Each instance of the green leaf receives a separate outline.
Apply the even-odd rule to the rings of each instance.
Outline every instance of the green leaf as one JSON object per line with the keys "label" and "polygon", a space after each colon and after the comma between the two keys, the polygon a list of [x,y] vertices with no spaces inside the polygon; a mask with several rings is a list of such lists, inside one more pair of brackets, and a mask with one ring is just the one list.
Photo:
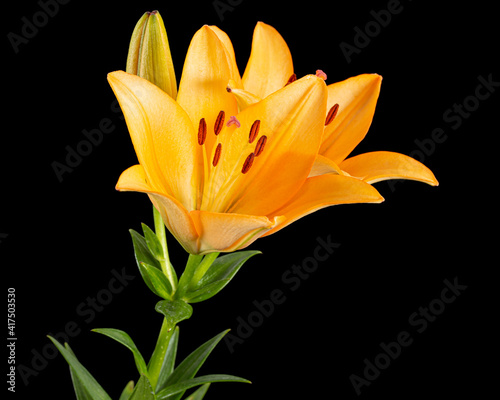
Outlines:
{"label": "green leaf", "polygon": [[[91,400],[91,398],[83,384],[76,374],[74,370],[71,366],[69,366],[70,372],[71,377],[77,400]],[[68,343],[64,343],[65,347],[73,356],[75,356]]]}
{"label": "green leaf", "polygon": [[129,399],[130,400],[156,400],[157,398],[154,393],[153,389],[148,379],[145,375],[141,375],[141,377],[137,383],[133,392]]}
{"label": "green leaf", "polygon": [[95,400],[112,400],[109,396],[93,377],[89,372],[78,360],[73,354],[72,351],[68,350],[52,337],[48,336],[48,337],[54,344],[72,368],[75,374],[79,380],[82,388],[84,388],[90,399]]}
{"label": "green leaf", "polygon": [[162,245],[155,232],[150,229],[146,224],[142,223],[142,227],[146,243],[151,253],[157,260],[161,260],[164,258],[163,249]]}
{"label": "green leaf", "polygon": [[191,303],[196,303],[207,300],[212,297],[220,291],[226,286],[229,281],[228,279],[224,280],[220,280],[207,285],[202,287],[201,289],[186,293],[183,298],[186,302]]}
{"label": "green leaf", "polygon": [[161,264],[150,251],[144,237],[132,229],[129,230],[131,235],[133,243],[134,251],[137,264],[142,277],[144,281],[148,287],[152,292],[156,294],[155,289],[149,277],[149,275],[144,273],[144,269],[140,267],[142,262],[148,265],[156,268],[161,271]]}
{"label": "green leaf", "polygon": [[196,282],[192,289],[187,291],[183,298],[190,303],[194,303],[206,300],[212,297],[224,288],[233,278],[247,260],[257,254],[262,254],[258,251],[240,251],[242,252],[231,253],[218,258],[212,263],[210,267],[197,283]]}
{"label": "green leaf", "polygon": [[263,253],[259,251],[248,250],[250,251],[243,251],[227,254],[217,258],[209,269],[196,286],[201,287],[219,280],[232,279],[240,269],[246,261],[255,255]]}
{"label": "green leaf", "polygon": [[194,273],[203,259],[203,256],[199,255],[194,255],[190,254],[184,271],[180,278],[177,290],[175,294],[176,298],[182,298],[187,291],[193,277]]}
{"label": "green leaf", "polygon": [[132,380],[128,382],[121,394],[119,400],[130,400],[130,396],[131,396],[134,390],[134,380],[133,382]]}
{"label": "green leaf", "polygon": [[210,386],[210,383],[207,383],[203,385],[188,397],[184,400],[202,400],[204,397]]}
{"label": "green leaf", "polygon": [[105,335],[113,339],[122,344],[130,350],[132,351],[137,368],[140,374],[148,375],[148,370],[145,362],[140,352],[133,341],[127,333],[123,331],[116,329],[102,328],[98,328],[91,331]]}
{"label": "green leaf", "polygon": [[142,262],[155,267],[161,270],[161,265],[150,250],[144,237],[134,230],[130,229],[129,231],[131,235],[136,259],[138,266]]}
{"label": "green leaf", "polygon": [[189,304],[184,301],[180,300],[162,300],[157,303],[155,307],[156,311],[164,315],[171,330],[178,322],[191,318],[193,310]]}
{"label": "green leaf", "polygon": [[157,400],[163,400],[168,398],[173,399],[171,396],[184,392],[189,389],[202,384],[217,382],[229,382],[252,383],[245,379],[236,376],[219,374],[215,374],[213,375],[208,375],[186,380],[169,386],[157,393]]}
{"label": "green leaf", "polygon": [[176,327],[170,338],[168,345],[162,364],[157,382],[157,387],[162,387],[164,383],[172,373],[174,369],[177,352],[178,343],[179,337],[179,327]]}
{"label": "green leaf", "polygon": [[[200,346],[183,360],[164,383],[162,386],[157,385],[157,392],[172,385],[188,380],[193,378],[201,367],[212,351],[215,347],[229,330],[227,330],[217,335]],[[182,393],[178,396],[174,396],[171,400],[176,400],[182,398]]]}
{"label": "green leaf", "polygon": [[151,285],[150,289],[157,295],[165,299],[170,299],[172,292],[172,287],[170,282],[162,271],[148,264],[142,262],[139,264],[139,268],[143,277],[147,276],[149,281]]}

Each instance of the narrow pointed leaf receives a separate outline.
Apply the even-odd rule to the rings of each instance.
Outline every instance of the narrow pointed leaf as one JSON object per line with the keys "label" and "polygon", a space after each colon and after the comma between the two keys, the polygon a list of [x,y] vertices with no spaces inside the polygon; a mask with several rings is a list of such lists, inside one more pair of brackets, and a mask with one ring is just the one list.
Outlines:
{"label": "narrow pointed leaf", "polygon": [[197,290],[188,293],[184,296],[184,300],[189,303],[196,303],[207,300],[212,297],[225,287],[230,280],[226,279],[224,280],[220,280],[204,286]]}
{"label": "narrow pointed leaf", "polygon": [[157,268],[161,270],[161,265],[155,257],[150,250],[144,237],[134,230],[130,229],[129,231],[131,235],[133,241],[133,245],[136,259],[138,266],[142,262]]}
{"label": "narrow pointed leaf", "polygon": [[218,258],[214,262],[210,268],[200,281],[197,287],[201,287],[212,282],[224,279],[232,279],[247,260],[257,254],[263,254],[259,251],[241,251],[239,252],[231,253]]}
{"label": "narrow pointed leaf", "polygon": [[207,383],[203,385],[188,397],[184,400],[202,400],[207,392],[210,386],[210,383]]}
{"label": "narrow pointed leaf", "polygon": [[145,375],[141,375],[141,377],[137,383],[133,392],[129,399],[130,400],[156,400],[157,398],[154,393],[153,389],[148,379]]}
{"label": "narrow pointed leaf", "polygon": [[257,254],[262,254],[258,251],[243,251],[229,254],[217,258],[196,285],[193,290],[187,292],[184,297],[189,303],[194,303],[206,300],[212,297],[225,287],[232,279],[248,259]]}
{"label": "narrow pointed leaf", "polygon": [[213,375],[208,375],[186,380],[169,386],[164,389],[157,394],[157,400],[173,399],[173,395],[184,392],[184,391],[202,384],[217,382],[229,382],[252,383],[245,379],[236,376],[219,374],[215,374]]}
{"label": "narrow pointed leaf", "polygon": [[[206,342],[199,347],[184,359],[165,382],[163,386],[157,386],[157,390],[161,390],[165,388],[183,381],[185,381],[193,378],[206,360],[215,347],[229,330],[222,332]],[[174,397],[170,400],[177,400],[181,398],[182,394]]]}
{"label": "narrow pointed leaf", "polygon": [[[81,381],[76,374],[73,368],[74,367],[69,366],[70,372],[71,377],[77,400],[90,400],[92,399],[86,389],[83,385]],[[74,356],[75,356],[68,343],[65,343],[65,348]]]}
{"label": "narrow pointed leaf", "polygon": [[149,249],[151,253],[155,258],[159,260],[163,259],[163,250],[162,245],[155,232],[150,229],[146,224],[142,223],[143,232],[144,234],[144,238]]}
{"label": "narrow pointed leaf", "polygon": [[137,368],[139,373],[147,376],[148,372],[146,364],[140,352],[133,341],[127,333],[118,329],[98,328],[91,331],[105,335],[113,339],[122,344],[130,350],[132,351]]}
{"label": "narrow pointed leaf", "polygon": [[92,400],[111,400],[110,396],[109,396],[90,373],[78,360],[74,355],[56,340],[52,337],[48,336],[72,368],[75,374],[78,378],[88,394]]}
{"label": "narrow pointed leaf", "polygon": [[149,249],[146,241],[144,237],[137,232],[130,228],[130,233],[132,238],[135,256],[137,264],[139,268],[140,273],[144,281],[148,287],[152,292],[156,294],[155,288],[152,283],[150,279],[148,273],[147,275],[142,267],[141,269],[141,262],[156,268],[161,271],[161,265]]}
{"label": "narrow pointed leaf", "polygon": [[193,310],[191,306],[184,301],[180,300],[176,300],[172,301],[168,300],[162,300],[156,304],[155,309],[158,312],[164,315],[171,329],[179,322],[190,318],[192,314]]}
{"label": "narrow pointed leaf", "polygon": [[179,329],[180,328],[176,327],[170,338],[166,352],[163,361],[157,382],[157,387],[162,387],[164,383],[172,373],[174,369],[177,352],[177,349],[179,337]]}
{"label": "narrow pointed leaf", "polygon": [[123,390],[120,396],[119,400],[130,400],[130,396],[131,396],[134,390],[134,381],[129,381]]}
{"label": "narrow pointed leaf", "polygon": [[142,262],[139,264],[139,268],[143,277],[147,277],[149,282],[151,285],[150,289],[157,295],[162,298],[167,300],[171,298],[172,291],[172,287],[170,282],[164,273],[160,270],[146,263]]}

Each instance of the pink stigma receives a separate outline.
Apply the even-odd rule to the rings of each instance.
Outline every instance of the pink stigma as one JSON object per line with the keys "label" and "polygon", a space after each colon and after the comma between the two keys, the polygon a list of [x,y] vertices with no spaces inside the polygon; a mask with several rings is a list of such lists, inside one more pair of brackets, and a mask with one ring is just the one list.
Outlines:
{"label": "pink stigma", "polygon": [[327,76],[325,72],[319,69],[316,72],[316,76],[324,80],[328,79],[327,78]]}
{"label": "pink stigma", "polygon": [[238,128],[242,125],[240,123],[235,116],[231,116],[229,120],[226,125],[228,126],[228,127],[232,125],[236,125],[237,129]]}

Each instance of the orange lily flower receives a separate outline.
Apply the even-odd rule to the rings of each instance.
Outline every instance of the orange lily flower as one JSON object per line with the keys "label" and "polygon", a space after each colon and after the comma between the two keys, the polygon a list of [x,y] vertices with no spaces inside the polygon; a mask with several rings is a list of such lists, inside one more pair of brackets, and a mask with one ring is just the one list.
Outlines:
{"label": "orange lily flower", "polygon": [[122,108],[139,162],[122,173],[116,186],[118,190],[147,193],[154,205],[160,212],[167,228],[189,253],[229,252],[246,247],[263,235],[273,233],[301,217],[329,205],[352,203],[376,203],[384,200],[373,187],[364,181],[342,174],[310,174],[322,142],[327,106],[328,89],[320,77],[309,75],[279,89],[275,85],[264,99],[239,110],[236,96],[226,90],[229,80],[243,92],[243,82],[237,69],[232,45],[226,34],[216,27],[203,26],[193,37],[186,58],[176,100],[143,78],[121,71],[109,73],[108,80]]}
{"label": "orange lily flower", "polygon": [[[326,125],[318,157],[312,170],[312,175],[330,173],[352,176],[371,184],[379,181],[391,179],[405,179],[423,182],[435,186],[438,182],[432,172],[422,164],[410,157],[394,152],[380,151],[367,153],[347,158],[352,151],[364,138],[371,124],[380,90],[382,78],[376,74],[362,74],[337,83],[328,85],[328,97]],[[241,109],[269,95],[295,78],[291,53],[284,39],[274,28],[259,21],[254,32],[251,55],[242,79],[243,88],[239,88],[232,82],[230,86]],[[326,77],[320,70],[318,75]]]}

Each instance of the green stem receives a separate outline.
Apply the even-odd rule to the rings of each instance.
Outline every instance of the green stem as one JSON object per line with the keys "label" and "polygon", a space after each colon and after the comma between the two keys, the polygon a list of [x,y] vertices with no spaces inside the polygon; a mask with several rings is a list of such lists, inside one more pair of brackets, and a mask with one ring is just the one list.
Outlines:
{"label": "green stem", "polygon": [[210,253],[204,256],[203,260],[201,262],[197,268],[191,281],[191,282],[196,283],[195,284],[199,282],[201,278],[202,278],[213,263],[220,253],[218,252],[213,252],[215,253]]}
{"label": "green stem", "polygon": [[149,380],[153,388],[155,388],[157,384],[164,361],[170,340],[175,330],[175,326],[173,327],[169,325],[166,318],[164,318],[158,339],[155,348],[148,365]]}
{"label": "green stem", "polygon": [[181,299],[189,287],[189,285],[196,269],[201,262],[204,256],[189,254],[189,257],[185,269],[180,278],[179,282],[178,289],[175,294],[176,298]]}
{"label": "green stem", "polygon": [[169,256],[167,243],[165,226],[163,221],[161,215],[157,209],[153,205],[154,222],[155,228],[155,232],[162,246],[163,252],[163,257],[160,261],[161,267],[163,272],[169,280],[172,286],[173,292],[175,292],[177,285],[177,277],[174,269],[170,261]]}

